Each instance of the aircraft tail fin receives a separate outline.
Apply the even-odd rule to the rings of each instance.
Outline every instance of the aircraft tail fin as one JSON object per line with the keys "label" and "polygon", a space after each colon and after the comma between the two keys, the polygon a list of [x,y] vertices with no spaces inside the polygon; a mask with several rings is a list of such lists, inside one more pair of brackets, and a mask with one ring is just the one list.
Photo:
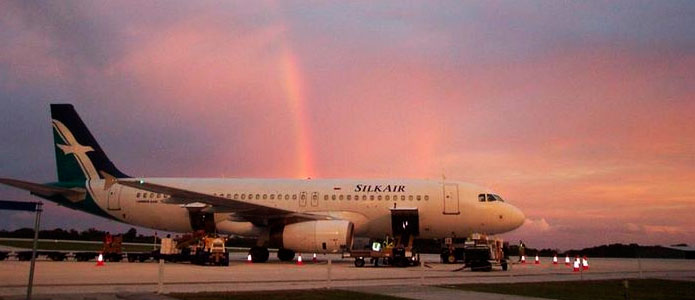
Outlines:
{"label": "aircraft tail fin", "polygon": [[104,178],[102,173],[110,174],[117,178],[128,178],[128,176],[117,169],[104,152],[81,119],[71,104],[51,104],[51,112],[57,170],[59,181],[81,181],[91,179]]}

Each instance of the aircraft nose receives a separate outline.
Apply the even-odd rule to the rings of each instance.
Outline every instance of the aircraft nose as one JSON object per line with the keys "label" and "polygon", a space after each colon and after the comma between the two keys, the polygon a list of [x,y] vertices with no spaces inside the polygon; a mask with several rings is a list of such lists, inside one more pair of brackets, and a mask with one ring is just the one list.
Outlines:
{"label": "aircraft nose", "polygon": [[515,229],[521,226],[525,221],[525,215],[521,210],[514,206],[510,205],[509,204],[510,216],[509,221],[512,228],[510,229]]}

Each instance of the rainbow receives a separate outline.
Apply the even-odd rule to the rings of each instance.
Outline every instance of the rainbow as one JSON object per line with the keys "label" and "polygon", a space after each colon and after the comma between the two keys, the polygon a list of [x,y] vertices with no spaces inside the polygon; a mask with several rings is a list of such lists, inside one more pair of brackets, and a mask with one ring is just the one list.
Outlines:
{"label": "rainbow", "polygon": [[312,146],[309,127],[307,123],[307,112],[306,97],[303,87],[303,80],[301,72],[299,68],[299,62],[289,46],[285,46],[281,55],[281,73],[283,85],[283,89],[287,99],[290,113],[293,117],[293,120],[296,143],[295,149],[297,157],[296,174],[297,178],[307,178],[313,176]]}

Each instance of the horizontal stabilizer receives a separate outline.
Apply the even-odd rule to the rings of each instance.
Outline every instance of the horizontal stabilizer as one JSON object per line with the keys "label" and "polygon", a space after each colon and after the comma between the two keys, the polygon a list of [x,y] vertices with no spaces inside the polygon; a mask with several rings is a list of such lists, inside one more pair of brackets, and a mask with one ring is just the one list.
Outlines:
{"label": "horizontal stabilizer", "polygon": [[77,202],[81,201],[85,199],[86,192],[84,189],[78,188],[71,189],[58,187],[13,179],[7,178],[0,178],[0,183],[29,191],[33,194],[46,197],[50,197],[59,195],[66,198],[72,202]]}

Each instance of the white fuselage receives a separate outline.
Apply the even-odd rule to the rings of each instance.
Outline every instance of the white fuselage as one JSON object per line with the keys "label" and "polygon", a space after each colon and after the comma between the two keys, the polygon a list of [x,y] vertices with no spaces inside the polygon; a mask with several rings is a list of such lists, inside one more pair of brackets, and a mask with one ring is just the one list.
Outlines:
{"label": "white fuselage", "polygon": [[[464,182],[400,179],[310,179],[304,180],[282,179],[206,179],[146,178],[148,182],[290,211],[326,215],[351,221],[354,225],[356,236],[379,238],[391,233],[391,208],[418,208],[421,238],[463,237],[473,233],[497,234],[513,230],[523,224],[524,216],[516,207],[501,201],[480,201],[479,195],[490,193],[483,188]],[[116,184],[105,190],[104,180],[98,179],[87,182],[88,190],[99,206],[110,215],[125,223],[161,230],[176,232],[188,232],[192,230],[188,209],[182,205],[163,203],[166,196]],[[246,236],[258,236],[262,231],[262,225],[235,221],[234,215],[229,213],[215,213],[214,218],[218,232]]]}

